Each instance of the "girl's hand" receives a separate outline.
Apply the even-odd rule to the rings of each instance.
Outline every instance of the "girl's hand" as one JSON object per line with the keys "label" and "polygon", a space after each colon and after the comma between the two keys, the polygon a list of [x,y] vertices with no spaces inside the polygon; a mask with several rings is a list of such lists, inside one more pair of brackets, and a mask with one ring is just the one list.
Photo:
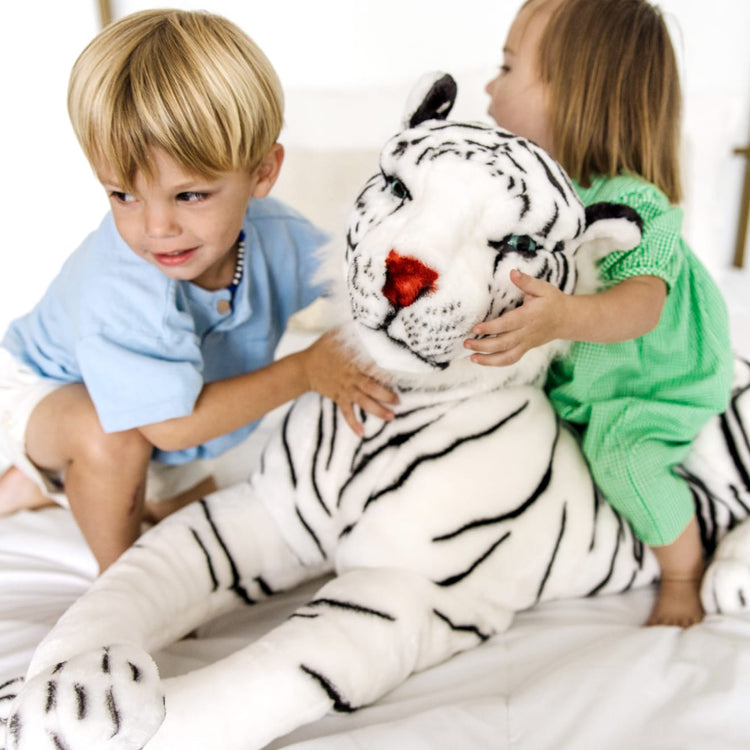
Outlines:
{"label": "girl's hand", "polygon": [[337,330],[332,330],[324,334],[304,352],[303,367],[309,388],[335,401],[352,430],[361,437],[364,433],[364,429],[355,412],[355,405],[374,416],[387,421],[393,419],[394,413],[388,406],[398,404],[397,394],[377,381],[369,372],[360,368],[356,363],[352,355],[339,340]]}
{"label": "girl's hand", "polygon": [[510,275],[511,280],[525,295],[521,306],[493,320],[477,324],[471,331],[476,335],[489,337],[480,339],[467,339],[463,345],[476,353],[470,357],[473,362],[483,365],[505,366],[517,363],[527,351],[561,337],[569,296],[550,283],[532,277],[514,269]]}

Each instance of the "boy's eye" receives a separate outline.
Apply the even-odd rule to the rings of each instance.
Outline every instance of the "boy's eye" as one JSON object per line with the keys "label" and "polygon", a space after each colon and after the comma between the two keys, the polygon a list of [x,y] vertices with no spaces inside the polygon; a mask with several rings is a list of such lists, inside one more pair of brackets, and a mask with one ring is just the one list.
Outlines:
{"label": "boy's eye", "polygon": [[401,201],[411,200],[411,196],[405,184],[399,179],[390,175],[387,179],[390,186],[390,193],[396,198]]}
{"label": "boy's eye", "polygon": [[110,191],[109,194],[110,197],[121,203],[131,203],[135,201],[134,195],[123,191]]}
{"label": "boy's eye", "polygon": [[208,193],[203,192],[191,191],[188,191],[178,194],[177,199],[184,202],[195,202],[203,200],[208,197]]}

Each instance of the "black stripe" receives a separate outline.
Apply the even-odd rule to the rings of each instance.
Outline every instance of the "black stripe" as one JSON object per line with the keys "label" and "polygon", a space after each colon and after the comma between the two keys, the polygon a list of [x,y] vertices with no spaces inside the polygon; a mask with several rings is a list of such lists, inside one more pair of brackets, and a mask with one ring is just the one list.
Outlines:
{"label": "black stripe", "polygon": [[608,571],[601,581],[584,596],[588,597],[596,595],[611,580],[618,555],[621,542],[624,535],[623,520],[619,515],[615,515],[618,522],[618,531],[616,537],[615,547],[611,556],[610,565]]}
{"label": "black stripe", "polygon": [[211,516],[209,508],[206,499],[201,499],[199,502],[202,507],[206,519],[215,537],[217,542],[224,553],[232,575],[232,583],[228,588],[234,592],[245,604],[251,605],[257,603],[248,594],[246,590],[240,585],[240,575],[236,564],[226,544],[220,534]]}
{"label": "black stripe", "polygon": [[315,679],[321,686],[333,703],[333,708],[336,712],[349,713],[357,710],[346,701],[343,698],[330,681],[321,674],[301,663],[300,669],[307,674]]}
{"label": "black stripe", "polygon": [[74,686],[74,690],[76,698],[77,712],[77,719],[82,720],[86,717],[87,709],[87,700],[86,691],[83,685],[77,682]]}
{"label": "black stripe", "polygon": [[559,217],[559,207],[555,202],[555,210],[554,214],[544,227],[542,229],[540,233],[542,237],[547,238],[550,232],[556,223]]}
{"label": "black stripe", "polygon": [[536,597],[536,604],[540,601],[544,589],[551,573],[553,565],[560,547],[561,542],[565,532],[567,515],[567,503],[564,503],[558,536],[551,556],[548,564],[539,586]]}
{"label": "black stripe", "polygon": [[316,476],[316,471],[318,464],[318,458],[321,450],[323,439],[323,397],[319,396],[319,404],[317,428],[317,438],[310,470],[310,478],[311,484],[314,494],[320,505],[329,518],[331,516],[331,512],[324,502],[323,498],[318,486]]}
{"label": "black stripe", "polygon": [[141,671],[138,666],[129,661],[128,660],[128,664],[131,669],[131,673],[132,681],[136,683],[140,682],[142,675]]}
{"label": "black stripe", "polygon": [[334,454],[334,447],[336,442],[338,427],[338,409],[333,401],[327,401],[328,406],[330,407],[331,415],[330,422],[331,424],[330,428],[329,451],[328,457],[326,461],[326,469],[329,470],[331,466],[332,459]]}
{"label": "black stripe", "polygon": [[734,439],[725,413],[719,416],[719,421],[721,430],[727,449],[737,471],[743,483],[746,490],[750,490],[750,478],[745,467],[742,462],[737,445]]}
{"label": "black stripe", "polygon": [[6,682],[0,684],[0,691],[1,691],[13,684],[17,682],[22,682],[24,678],[20,677],[16,677],[6,681]]}
{"label": "black stripe", "polygon": [[[560,433],[560,420],[556,419],[556,430],[548,466],[539,483],[531,495],[522,503],[512,511],[498,516],[472,521],[450,532],[434,537],[433,542],[447,541],[473,529],[495,524],[521,516],[546,490],[550,483],[552,475],[552,466],[555,458],[556,448]],[[517,415],[520,410],[509,416],[505,421]]]}
{"label": "black stripe", "polygon": [[22,723],[19,712],[17,712],[12,716],[10,718],[8,728],[8,733],[13,739],[16,746],[20,743],[20,739],[22,730]]}
{"label": "black stripe", "polygon": [[115,700],[113,689],[111,688],[105,693],[105,699],[106,707],[113,725],[113,732],[111,736],[112,737],[116,736],[121,730],[121,720],[118,707]]}
{"label": "black stripe", "polygon": [[383,496],[400,488],[421,464],[444,457],[463,444],[484,438],[500,429],[528,407],[530,401],[526,401],[523,405],[511,414],[482,432],[459,438],[444,449],[431,454],[425,454],[415,459],[401,474],[393,483],[369,497],[363,507],[363,511],[373,502]]}
{"label": "black stripe", "polygon": [[45,710],[44,708],[45,713],[48,713],[56,707],[57,701],[57,682],[51,679],[47,684],[46,695]]}
{"label": "black stripe", "polygon": [[315,543],[323,559],[327,559],[326,553],[319,539],[313,530],[303,516],[299,508],[296,506],[295,511],[298,519]]}
{"label": "black stripe", "polygon": [[569,198],[566,192],[552,173],[546,160],[535,150],[531,151],[543,167],[547,177],[550,182],[564,199],[566,205],[570,206]]}
{"label": "black stripe", "polygon": [[102,672],[105,674],[110,674],[109,652],[109,648],[105,648],[103,654],[101,665],[100,667]]}
{"label": "black stripe", "polygon": [[212,591],[216,591],[219,587],[219,582],[215,572],[209,552],[201,540],[199,535],[195,529],[191,528],[190,530],[195,541],[203,553],[205,558],[209,576],[212,582]]}
{"label": "black stripe", "polygon": [[297,479],[292,457],[287,437],[287,433],[291,414],[297,402],[295,401],[287,412],[282,423],[281,437],[286,456],[290,474],[290,479],[292,486],[296,488],[297,484]]}
{"label": "black stripe", "polygon": [[371,615],[389,621],[397,621],[393,615],[354,603],[335,599],[325,598],[320,598],[309,602],[306,607],[329,607],[338,609],[342,609],[360,614]]}
{"label": "black stripe", "polygon": [[[352,482],[356,481],[360,473],[364,471],[371,461],[389,449],[397,449],[411,440],[417,435],[440,420],[445,415],[441,415],[434,419],[424,422],[416,428],[409,430],[401,431],[393,435],[385,442],[379,446],[371,453],[366,454],[361,457],[357,465],[352,467],[351,473],[340,489],[337,504],[337,508],[341,506],[344,494]],[[397,415],[395,420],[398,425],[403,415]],[[361,446],[364,447],[364,440]]]}
{"label": "black stripe", "polygon": [[483,642],[489,639],[489,635],[482,633],[476,625],[457,625],[450,620],[445,614],[433,608],[433,613],[450,627],[453,631],[471,633],[475,635]]}
{"label": "black stripe", "polygon": [[68,746],[67,746],[58,735],[50,732],[49,736],[52,743],[55,749],[56,750],[69,750]]}
{"label": "black stripe", "polygon": [[506,531],[504,535],[502,536],[487,549],[468,569],[461,573],[456,574],[440,581],[434,582],[438,585],[447,587],[455,584],[459,582],[469,575],[483,562],[490,556],[495,549],[511,535],[511,531]]}

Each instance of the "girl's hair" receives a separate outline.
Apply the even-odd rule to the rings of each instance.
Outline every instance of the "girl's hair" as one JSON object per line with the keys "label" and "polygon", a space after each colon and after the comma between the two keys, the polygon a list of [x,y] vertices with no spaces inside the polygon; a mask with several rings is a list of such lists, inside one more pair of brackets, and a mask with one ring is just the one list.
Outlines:
{"label": "girl's hair", "polygon": [[275,142],[283,125],[283,95],[277,75],[262,51],[236,26],[224,18],[207,13],[172,10],[149,10],[132,14],[106,27],[82,52],[72,70],[68,93],[68,108],[73,127],[86,156],[95,170],[106,165],[126,189],[132,189],[136,173],[154,176],[149,153],[154,146],[161,149],[188,172],[208,177],[237,169],[254,170]]}
{"label": "girl's hair", "polygon": [[[623,172],[636,174],[660,188],[674,204],[682,198],[679,159],[682,103],[678,68],[667,26],[659,9],[646,0],[562,0],[554,3],[540,43],[538,62],[542,79],[549,85],[548,109],[555,155],[570,175],[584,186],[589,186],[593,174],[613,176]],[[527,5],[544,5],[546,0],[530,0]]]}

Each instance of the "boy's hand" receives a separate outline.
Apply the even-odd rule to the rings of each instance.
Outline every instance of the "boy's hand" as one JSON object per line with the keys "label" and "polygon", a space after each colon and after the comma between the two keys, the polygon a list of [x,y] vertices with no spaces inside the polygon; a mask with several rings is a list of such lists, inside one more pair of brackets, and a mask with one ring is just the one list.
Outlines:
{"label": "boy's hand", "polygon": [[337,338],[337,330],[332,330],[322,336],[304,352],[304,369],[310,388],[335,401],[352,430],[359,436],[363,436],[364,429],[355,412],[355,404],[365,411],[384,420],[391,420],[395,414],[386,406],[398,404],[397,394],[377,381],[373,376],[358,366],[351,355]]}
{"label": "boy's hand", "polygon": [[529,350],[561,337],[560,332],[569,296],[550,283],[532,277],[514,269],[510,275],[511,281],[526,294],[521,306],[493,320],[477,324],[472,330],[475,335],[490,337],[479,339],[467,339],[463,345],[476,353],[470,357],[473,362],[483,365],[505,366],[516,363]]}

